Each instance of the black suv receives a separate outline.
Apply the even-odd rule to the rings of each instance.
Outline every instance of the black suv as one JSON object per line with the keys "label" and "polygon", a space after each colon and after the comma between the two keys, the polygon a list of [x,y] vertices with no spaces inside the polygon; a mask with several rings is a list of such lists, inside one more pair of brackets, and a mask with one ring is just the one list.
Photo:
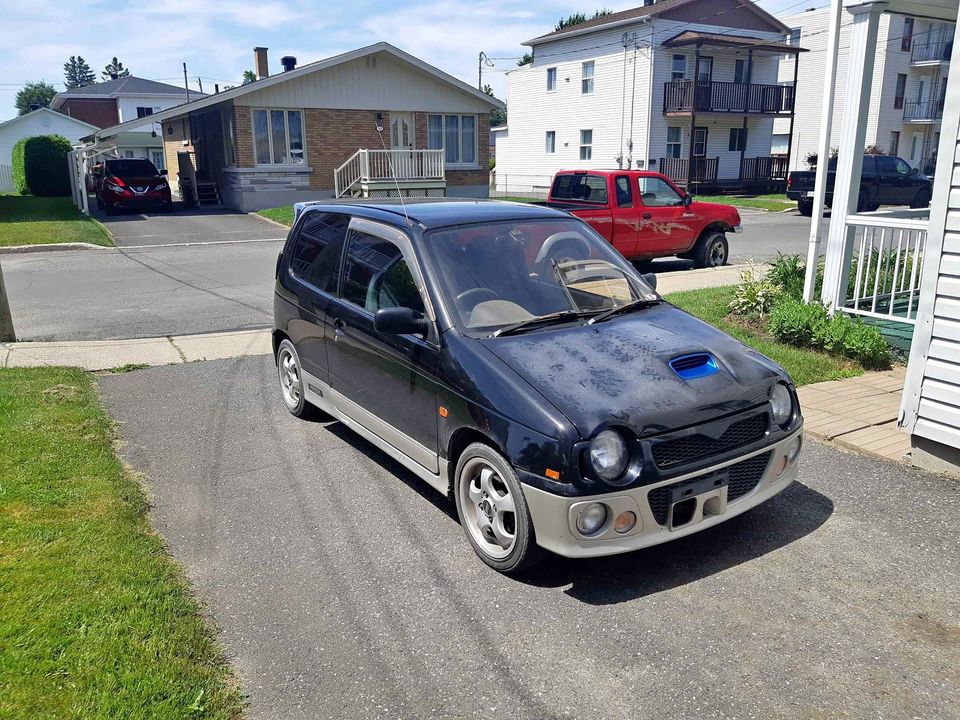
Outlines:
{"label": "black suv", "polygon": [[506,573],[531,565],[545,549],[567,556],[584,557],[626,552],[696,532],[740,514],[784,490],[796,477],[803,425],[794,387],[781,367],[732,338],[663,301],[654,290],[655,277],[642,276],[586,223],[549,208],[500,202],[412,201],[405,206],[387,201],[297,204],[297,218],[277,263],[273,342],[283,400],[296,417],[323,410],[373,443],[439,491],[453,495],[466,537],[486,564]]}

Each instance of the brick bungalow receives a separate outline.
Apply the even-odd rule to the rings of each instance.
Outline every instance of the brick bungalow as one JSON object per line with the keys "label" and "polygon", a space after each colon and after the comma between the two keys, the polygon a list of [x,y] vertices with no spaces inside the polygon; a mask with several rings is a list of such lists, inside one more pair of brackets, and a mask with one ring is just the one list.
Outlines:
{"label": "brick bungalow", "polygon": [[[247,211],[336,196],[392,196],[432,196],[487,197],[489,111],[503,104],[461,81],[387,43],[380,43],[296,68],[296,59],[284,57],[284,71],[270,76],[266,48],[254,49],[258,80],[152,115],[151,121],[161,123],[165,159],[172,185],[184,184],[189,192],[191,173],[199,183],[213,184],[225,205]],[[100,131],[86,139],[92,148],[131,128],[137,120]]]}

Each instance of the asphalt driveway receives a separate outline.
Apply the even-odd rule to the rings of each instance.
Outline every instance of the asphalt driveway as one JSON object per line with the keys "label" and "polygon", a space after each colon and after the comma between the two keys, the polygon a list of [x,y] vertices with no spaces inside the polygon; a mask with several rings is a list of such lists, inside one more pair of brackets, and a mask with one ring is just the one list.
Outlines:
{"label": "asphalt driveway", "polygon": [[271,357],[260,357],[157,368],[99,379],[104,401],[119,424],[125,460],[146,476],[153,502],[152,520],[205,602],[250,702],[250,718],[826,718],[960,718],[960,568],[960,487],[951,481],[809,443],[801,469],[801,481],[772,501],[719,527],[661,547],[603,560],[575,561],[553,558],[520,580],[496,575],[472,555],[449,503],[341,425],[297,421],[287,413],[278,396]]}

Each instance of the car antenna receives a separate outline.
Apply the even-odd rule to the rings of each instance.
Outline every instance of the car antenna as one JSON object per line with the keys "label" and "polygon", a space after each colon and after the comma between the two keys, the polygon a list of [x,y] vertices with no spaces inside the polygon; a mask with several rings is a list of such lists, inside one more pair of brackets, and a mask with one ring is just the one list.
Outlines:
{"label": "car antenna", "polygon": [[387,150],[383,136],[382,114],[377,113],[376,129],[382,146],[387,157],[391,175],[396,187],[403,212],[406,220],[409,226],[410,220],[405,207],[405,204],[396,174],[392,160],[392,152]]}

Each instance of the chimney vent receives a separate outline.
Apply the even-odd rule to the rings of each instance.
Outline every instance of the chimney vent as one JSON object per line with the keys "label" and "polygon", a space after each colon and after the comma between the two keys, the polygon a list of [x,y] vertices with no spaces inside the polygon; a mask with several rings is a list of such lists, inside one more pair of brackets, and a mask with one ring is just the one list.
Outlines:
{"label": "chimney vent", "polygon": [[295,69],[297,61],[296,57],[292,56],[285,56],[281,58],[281,63],[284,69],[284,72],[288,72]]}
{"label": "chimney vent", "polygon": [[263,79],[269,77],[268,58],[268,49],[264,47],[254,47],[255,63],[255,71],[257,80]]}

